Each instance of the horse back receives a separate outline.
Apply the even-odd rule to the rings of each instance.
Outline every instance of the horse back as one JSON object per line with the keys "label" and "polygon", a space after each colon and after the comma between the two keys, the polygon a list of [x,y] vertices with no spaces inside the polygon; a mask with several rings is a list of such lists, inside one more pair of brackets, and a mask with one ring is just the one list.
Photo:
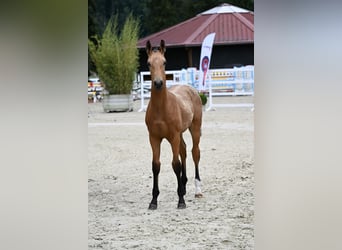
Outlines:
{"label": "horse back", "polygon": [[183,109],[183,113],[190,112],[194,118],[191,119],[195,121],[198,120],[201,122],[202,116],[202,105],[201,100],[196,89],[188,85],[174,85],[169,88],[169,90],[178,100],[179,105],[180,103],[180,108]]}
{"label": "horse back", "polygon": [[188,104],[189,106],[200,107],[201,109],[201,100],[198,94],[197,90],[196,90],[192,87],[188,85],[174,85],[175,86],[171,86],[169,89],[170,92],[176,95],[176,97],[182,100]]}

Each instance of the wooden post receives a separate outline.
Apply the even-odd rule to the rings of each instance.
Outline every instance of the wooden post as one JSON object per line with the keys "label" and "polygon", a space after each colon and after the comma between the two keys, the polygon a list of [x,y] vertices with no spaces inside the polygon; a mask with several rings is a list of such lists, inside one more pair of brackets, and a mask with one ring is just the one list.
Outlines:
{"label": "wooden post", "polygon": [[188,60],[188,67],[193,67],[192,56],[192,48],[186,48]]}

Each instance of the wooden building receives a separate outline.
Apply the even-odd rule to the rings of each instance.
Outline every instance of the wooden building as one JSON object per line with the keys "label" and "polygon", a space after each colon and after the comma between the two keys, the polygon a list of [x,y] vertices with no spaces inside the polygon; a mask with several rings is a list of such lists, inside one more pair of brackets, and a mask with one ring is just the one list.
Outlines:
{"label": "wooden building", "polygon": [[214,32],[216,33],[210,66],[211,69],[224,68],[230,68],[235,66],[254,65],[254,13],[248,10],[244,9],[228,4],[221,5],[201,13],[194,17],[178,24],[148,36],[143,38],[138,41],[140,71],[147,71],[148,69],[146,65],[147,57],[145,50],[146,41],[150,40],[153,46],[159,46],[160,40],[164,39],[166,44],[167,70],[178,70],[183,68],[194,67],[198,68],[199,64],[202,40],[209,34]]}

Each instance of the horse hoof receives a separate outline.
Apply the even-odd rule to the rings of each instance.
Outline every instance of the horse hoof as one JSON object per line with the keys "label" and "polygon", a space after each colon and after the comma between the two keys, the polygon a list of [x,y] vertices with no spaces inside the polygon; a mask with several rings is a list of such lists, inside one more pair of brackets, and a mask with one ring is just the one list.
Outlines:
{"label": "horse hoof", "polygon": [[203,194],[201,193],[197,193],[199,194],[195,194],[195,198],[202,198],[203,196]]}
{"label": "horse hoof", "polygon": [[186,208],[186,204],[184,203],[178,203],[178,207],[176,208],[181,209],[185,209]]}
{"label": "horse hoof", "polygon": [[149,206],[149,210],[156,210],[157,208],[157,204],[152,204],[152,202]]}

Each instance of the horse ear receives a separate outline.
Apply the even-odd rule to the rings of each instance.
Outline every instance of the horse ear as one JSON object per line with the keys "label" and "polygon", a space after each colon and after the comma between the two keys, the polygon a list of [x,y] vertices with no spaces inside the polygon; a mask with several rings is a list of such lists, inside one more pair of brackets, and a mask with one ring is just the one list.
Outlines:
{"label": "horse ear", "polygon": [[151,55],[150,54],[152,50],[151,44],[149,40],[148,40],[146,44],[146,51],[147,55]]}
{"label": "horse ear", "polygon": [[165,41],[163,40],[161,40],[160,45],[160,51],[163,55],[165,53],[166,49],[165,45]]}

